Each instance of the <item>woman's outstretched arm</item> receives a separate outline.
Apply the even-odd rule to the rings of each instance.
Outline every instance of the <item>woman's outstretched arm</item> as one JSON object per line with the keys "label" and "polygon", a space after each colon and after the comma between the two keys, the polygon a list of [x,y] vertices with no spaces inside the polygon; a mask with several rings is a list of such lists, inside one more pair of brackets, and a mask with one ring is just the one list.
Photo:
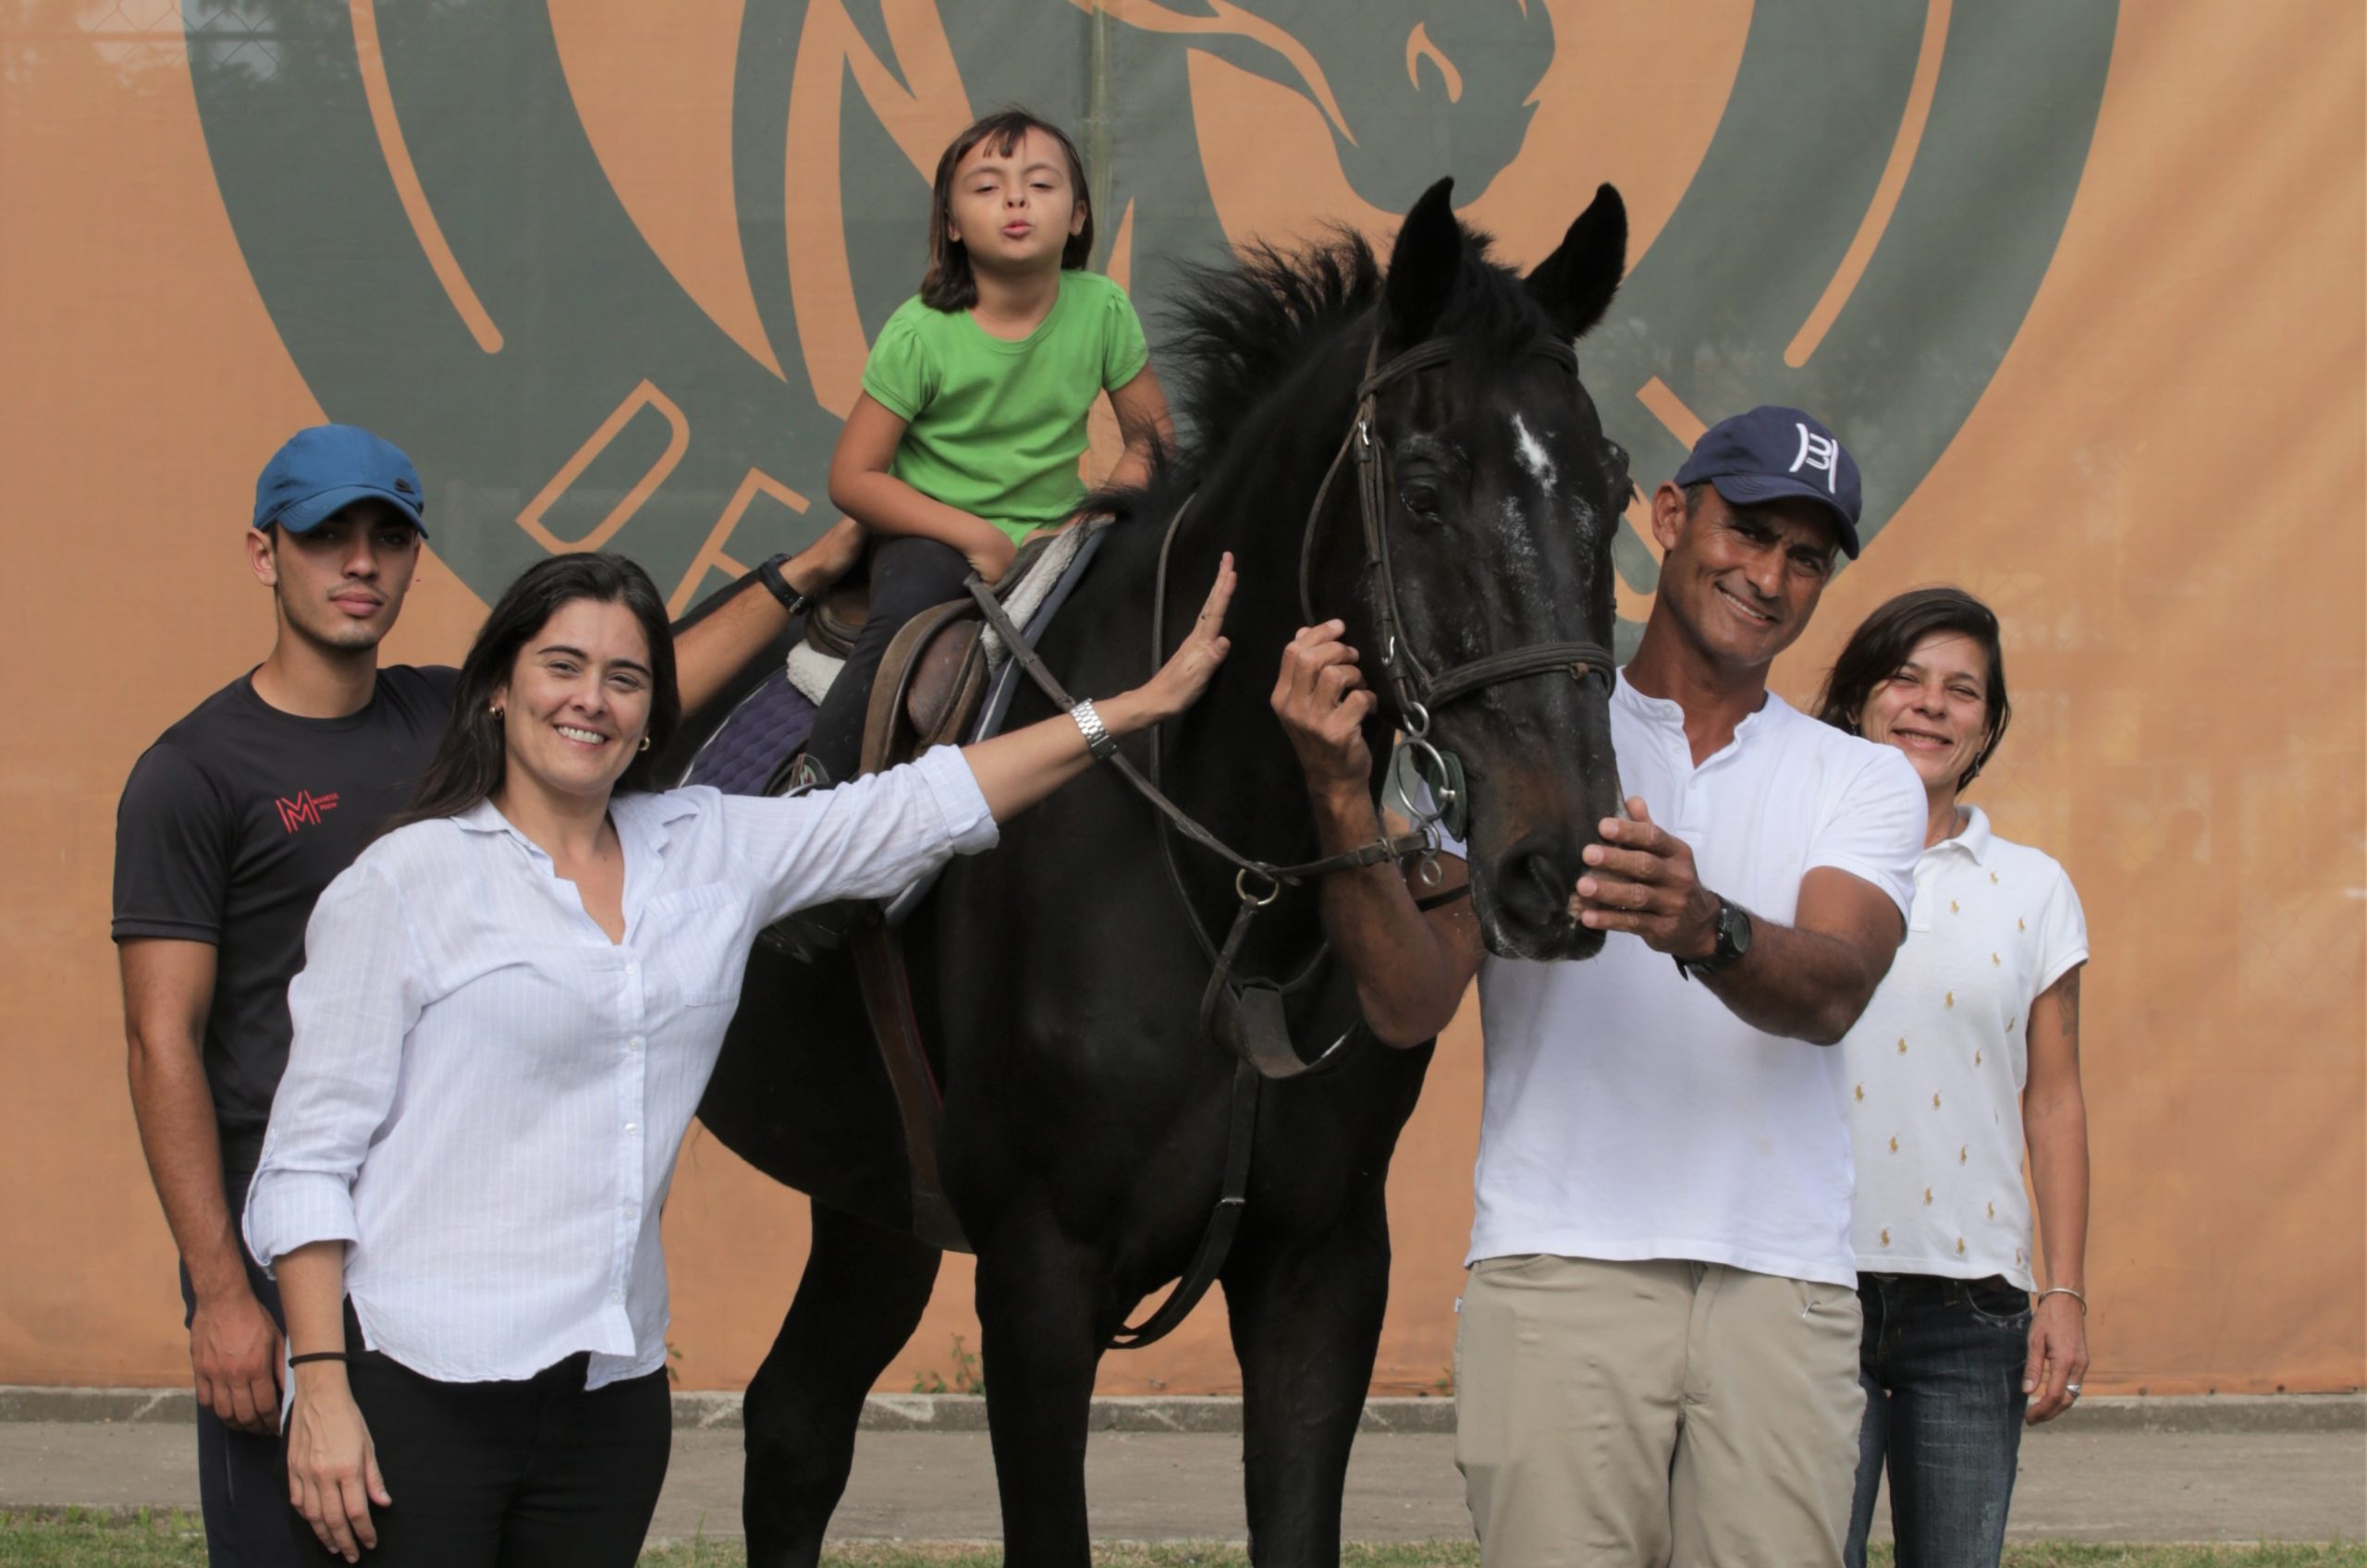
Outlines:
{"label": "woman's outstretched arm", "polygon": [[[1000,823],[1039,801],[1087,769],[1094,761],[1079,724],[1068,715],[1062,715],[963,749],[963,753],[995,819]],[[1093,706],[1112,737],[1127,735],[1181,714],[1200,697],[1231,648],[1220,629],[1237,580],[1229,552],[1189,634],[1159,672],[1144,685],[1105,699],[1093,699]]]}

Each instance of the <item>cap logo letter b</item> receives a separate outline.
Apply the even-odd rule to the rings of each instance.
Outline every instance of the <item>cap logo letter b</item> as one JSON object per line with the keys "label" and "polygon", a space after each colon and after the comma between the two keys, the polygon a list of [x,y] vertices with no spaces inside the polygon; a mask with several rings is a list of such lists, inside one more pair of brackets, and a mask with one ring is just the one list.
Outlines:
{"label": "cap logo letter b", "polygon": [[1836,438],[1816,435],[1802,422],[1797,424],[1800,436],[1800,448],[1789,471],[1797,474],[1804,467],[1821,471],[1826,474],[1828,493],[1837,491],[1837,460],[1840,448]]}

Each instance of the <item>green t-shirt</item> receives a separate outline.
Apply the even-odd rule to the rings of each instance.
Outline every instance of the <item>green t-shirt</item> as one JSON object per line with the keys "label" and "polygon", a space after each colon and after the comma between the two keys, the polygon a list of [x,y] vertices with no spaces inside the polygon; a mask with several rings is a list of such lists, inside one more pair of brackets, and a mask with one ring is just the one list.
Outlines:
{"label": "green t-shirt", "polygon": [[983,518],[1017,541],[1036,527],[1066,520],[1085,493],[1078,464],[1087,446],[1087,414],[1102,390],[1122,387],[1143,370],[1148,355],[1140,321],[1123,290],[1102,275],[1066,269],[1052,310],[1026,338],[1008,342],[984,332],[966,312],[937,312],[915,296],[892,313],[873,347],[863,377],[864,391],[908,423],[889,471],[926,496]]}

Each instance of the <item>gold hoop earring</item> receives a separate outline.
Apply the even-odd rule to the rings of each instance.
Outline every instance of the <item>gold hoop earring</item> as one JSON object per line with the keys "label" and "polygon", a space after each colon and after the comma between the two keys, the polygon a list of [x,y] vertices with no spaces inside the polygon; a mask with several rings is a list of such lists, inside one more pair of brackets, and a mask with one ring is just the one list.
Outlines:
{"label": "gold hoop earring", "polygon": [[650,751],[652,742],[650,735],[644,734],[640,740],[638,751],[644,753]]}

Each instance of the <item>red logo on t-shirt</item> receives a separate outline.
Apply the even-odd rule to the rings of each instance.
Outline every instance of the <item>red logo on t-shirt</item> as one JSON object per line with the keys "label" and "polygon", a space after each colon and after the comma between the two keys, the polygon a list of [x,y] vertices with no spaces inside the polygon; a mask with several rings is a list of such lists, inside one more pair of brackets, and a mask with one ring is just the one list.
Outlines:
{"label": "red logo on t-shirt", "polygon": [[276,803],[287,832],[293,834],[301,827],[318,824],[324,813],[336,808],[339,796],[334,792],[317,796],[300,790],[294,798],[278,798]]}

